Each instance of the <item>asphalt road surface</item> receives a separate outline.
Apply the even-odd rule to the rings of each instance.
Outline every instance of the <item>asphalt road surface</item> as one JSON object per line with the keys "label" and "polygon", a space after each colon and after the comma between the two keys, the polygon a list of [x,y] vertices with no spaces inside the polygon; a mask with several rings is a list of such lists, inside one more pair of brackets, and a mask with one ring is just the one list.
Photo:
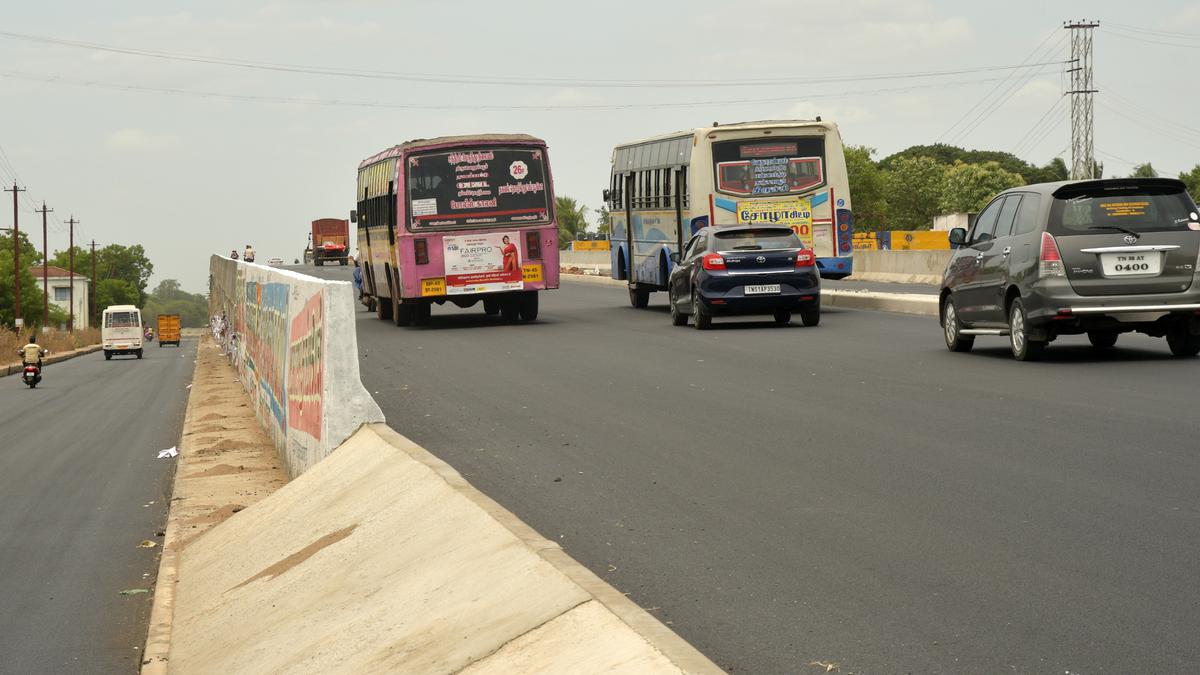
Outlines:
{"label": "asphalt road surface", "polygon": [[357,320],[363,377],[393,426],[449,462],[479,487],[734,673],[816,673],[832,662],[844,673],[1200,673],[1200,466],[1195,390],[1200,360],[1174,360],[1162,340],[1126,335],[1110,355],[1098,355],[1080,338],[1059,339],[1040,363],[1014,363],[1003,338],[980,338],[972,354],[950,354],[933,319],[870,311],[828,310],[818,328],[778,328],[765,321],[719,320],[709,333],[671,326],[660,294],[647,311],[631,309],[621,289],[569,282],[544,296],[538,323],[506,325],[474,309],[436,308],[429,328],[397,328],[363,311]]}
{"label": "asphalt road surface", "polygon": [[[180,348],[149,346],[142,361],[122,356],[106,362],[100,352],[45,367],[43,382],[30,391],[16,375],[0,379],[0,581],[0,673],[137,673],[145,641],[151,594],[118,595],[124,589],[153,589],[163,538],[156,536],[165,524],[174,460],[156,459],[158,451],[178,444],[195,355],[195,340],[184,340]],[[144,539],[158,543],[154,549],[137,548]]]}

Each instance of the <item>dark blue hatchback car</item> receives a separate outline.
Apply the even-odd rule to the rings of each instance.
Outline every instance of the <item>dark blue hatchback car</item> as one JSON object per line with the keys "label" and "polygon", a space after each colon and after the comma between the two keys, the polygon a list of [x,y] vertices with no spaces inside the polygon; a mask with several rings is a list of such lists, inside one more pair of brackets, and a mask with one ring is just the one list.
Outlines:
{"label": "dark blue hatchback car", "polygon": [[798,312],[804,326],[816,326],[820,319],[820,280],[813,251],[806,248],[791,228],[781,226],[747,225],[702,228],[690,239],[681,254],[671,254],[676,265],[670,275],[668,291],[672,323],[677,326],[687,325],[689,315],[697,329],[708,329],[715,315],[772,315],[778,324],[790,324],[793,312]]}

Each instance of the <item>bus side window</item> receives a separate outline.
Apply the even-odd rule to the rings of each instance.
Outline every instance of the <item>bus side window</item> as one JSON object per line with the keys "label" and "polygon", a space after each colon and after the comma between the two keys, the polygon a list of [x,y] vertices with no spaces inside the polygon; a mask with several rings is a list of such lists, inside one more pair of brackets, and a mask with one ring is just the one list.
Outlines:
{"label": "bus side window", "polygon": [[386,221],[387,227],[387,232],[389,244],[394,245],[395,241],[396,215],[396,206],[394,181],[389,181],[388,186],[387,195],[383,198],[386,199],[385,208],[387,215]]}

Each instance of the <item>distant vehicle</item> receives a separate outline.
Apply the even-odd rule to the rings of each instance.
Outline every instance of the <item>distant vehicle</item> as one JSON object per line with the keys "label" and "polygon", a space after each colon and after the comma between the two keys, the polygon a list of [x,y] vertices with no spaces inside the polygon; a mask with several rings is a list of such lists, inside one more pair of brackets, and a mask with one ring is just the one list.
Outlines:
{"label": "distant vehicle", "polygon": [[177,347],[180,345],[181,335],[181,317],[177,314],[160,314],[157,318],[157,323],[159,336],[159,344],[160,348],[166,344],[172,344]]}
{"label": "distant vehicle", "polygon": [[311,221],[311,250],[313,262],[316,266],[323,266],[325,262],[335,262],[344,266],[348,264],[349,239],[349,221],[343,219],[327,218]]}
{"label": "distant vehicle", "polygon": [[114,355],[131,354],[141,359],[143,355],[143,329],[140,312],[137,308],[131,305],[115,305],[104,308],[102,316],[101,341],[105,359],[110,360]]}
{"label": "distant vehicle", "polygon": [[387,149],[359,163],[356,217],[364,293],[380,319],[391,319],[398,325],[429,323],[432,303],[469,307],[481,302],[487,314],[501,314],[506,321],[533,321],[538,315],[538,292],[559,287],[558,235],[552,182],[545,141],[524,134],[490,134],[415,140]]}
{"label": "distant vehicle", "polygon": [[763,226],[705,227],[690,238],[682,254],[672,253],[671,259],[675,266],[670,276],[668,295],[672,323],[677,326],[685,326],[690,318],[697,329],[708,329],[715,315],[771,315],[780,326],[790,323],[793,312],[799,312],[804,326],[816,326],[820,319],[820,280],[813,251],[804,247],[801,240],[790,228]]}
{"label": "distant vehicle", "polygon": [[817,257],[816,266],[822,278],[838,279],[851,275],[853,222],[847,172],[841,138],[836,123],[818,120],[748,122],[699,128],[620,144],[613,149],[609,186],[602,194],[611,215],[611,268],[613,278],[627,282],[632,306],[645,307],[652,292],[667,290],[671,253],[681,252],[685,242],[702,227],[767,224],[788,225]]}
{"label": "distant vehicle", "polygon": [[272,257],[267,260],[267,264],[271,266],[281,266],[284,264],[284,260],[280,257]]}
{"label": "distant vehicle", "polygon": [[1086,334],[1096,350],[1111,350],[1121,333],[1136,331],[1155,337],[1165,337],[1172,354],[1186,358],[1200,354],[1200,282],[1197,269],[1200,246],[1200,215],[1183,182],[1177,180],[1124,178],[1026,185],[1003,192],[983,209],[969,232],[962,228],[951,229],[949,242],[963,246],[950,258],[942,284],[940,317],[946,346],[952,351],[970,351],[977,336],[1007,335],[1014,358],[1022,361],[1038,359],[1047,345],[1061,335]]}

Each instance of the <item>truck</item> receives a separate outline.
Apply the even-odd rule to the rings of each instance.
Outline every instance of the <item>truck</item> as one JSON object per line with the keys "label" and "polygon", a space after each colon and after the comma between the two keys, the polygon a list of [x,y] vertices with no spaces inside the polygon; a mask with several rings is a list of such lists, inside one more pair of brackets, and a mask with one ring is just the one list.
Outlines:
{"label": "truck", "polygon": [[344,219],[327,218],[312,221],[311,244],[313,263],[317,266],[321,266],[327,261],[335,261],[344,266],[348,264],[349,244],[349,221]]}
{"label": "truck", "polygon": [[157,329],[160,348],[166,344],[170,343],[177,347],[180,346],[181,326],[180,315],[176,314],[160,314],[157,318]]}

